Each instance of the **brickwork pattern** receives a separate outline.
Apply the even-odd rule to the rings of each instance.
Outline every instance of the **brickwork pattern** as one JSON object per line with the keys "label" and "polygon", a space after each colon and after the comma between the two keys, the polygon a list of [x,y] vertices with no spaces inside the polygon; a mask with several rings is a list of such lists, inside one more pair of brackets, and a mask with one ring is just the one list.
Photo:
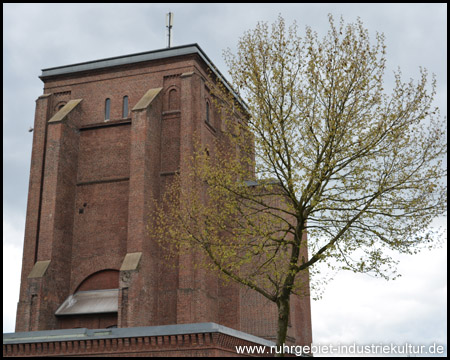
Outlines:
{"label": "brickwork pattern", "polygon": [[10,357],[60,356],[81,357],[90,356],[106,357],[115,356],[140,357],[213,357],[224,356],[228,357],[237,356],[263,356],[263,354],[236,354],[236,346],[253,346],[257,344],[224,334],[218,333],[200,333],[194,334],[138,337],[103,339],[29,343],[19,344],[9,344],[3,346],[3,357]]}
{"label": "brickwork pattern", "polygon": [[[254,298],[236,284],[222,283],[216,276],[201,269],[194,269],[197,253],[183,252],[170,265],[151,236],[150,197],[159,198],[176,171],[183,173],[193,151],[193,133],[199,133],[204,144],[209,146],[213,139],[221,136],[221,124],[213,110],[210,114],[210,124],[206,123],[206,102],[210,97],[205,80],[208,76],[206,64],[196,55],[185,55],[111,68],[44,78],[44,94],[37,99],[33,141],[20,295],[17,313],[16,331],[52,330],[75,324],[84,327],[94,326],[92,321],[59,320],[54,314],[57,308],[93,274],[105,270],[116,270],[118,279],[110,282],[119,284],[117,326],[127,327],[204,322],[217,322],[238,330],[244,329],[255,335],[268,337],[274,330],[274,305]],[[296,342],[311,342],[309,299],[293,302],[296,326],[292,335]],[[49,119],[65,104],[72,99],[82,99],[63,120],[49,123]],[[126,254],[142,252],[138,267],[133,270],[119,271]],[[162,88],[149,106],[143,109],[132,109],[149,90]],[[36,261],[51,261],[43,277],[27,278]],[[105,101],[108,97],[111,102],[110,119],[105,122]],[[123,96],[129,99],[127,118],[122,118]],[[262,319],[260,323],[248,324],[250,315]],[[163,340],[147,339],[149,343]]]}

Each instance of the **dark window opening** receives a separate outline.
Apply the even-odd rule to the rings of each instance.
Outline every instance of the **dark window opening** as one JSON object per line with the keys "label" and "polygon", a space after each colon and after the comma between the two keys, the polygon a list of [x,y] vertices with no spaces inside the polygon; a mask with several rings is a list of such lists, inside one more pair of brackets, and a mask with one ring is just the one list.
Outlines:
{"label": "dark window opening", "polygon": [[107,98],[105,102],[105,120],[109,120],[110,118],[110,102],[111,102],[109,98]]}
{"label": "dark window opening", "polygon": [[127,118],[128,116],[128,96],[124,96],[123,99],[123,112],[122,116],[123,118]]}

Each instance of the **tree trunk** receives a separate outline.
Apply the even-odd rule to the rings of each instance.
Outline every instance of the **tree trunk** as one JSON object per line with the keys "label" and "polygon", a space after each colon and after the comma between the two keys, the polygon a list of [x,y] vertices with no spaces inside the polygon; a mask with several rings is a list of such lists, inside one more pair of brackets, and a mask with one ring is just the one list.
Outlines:
{"label": "tree trunk", "polygon": [[290,297],[288,296],[285,298],[281,298],[277,301],[278,311],[278,322],[277,337],[276,346],[277,346],[275,354],[276,357],[284,357],[284,347],[287,335],[289,317],[290,309]]}

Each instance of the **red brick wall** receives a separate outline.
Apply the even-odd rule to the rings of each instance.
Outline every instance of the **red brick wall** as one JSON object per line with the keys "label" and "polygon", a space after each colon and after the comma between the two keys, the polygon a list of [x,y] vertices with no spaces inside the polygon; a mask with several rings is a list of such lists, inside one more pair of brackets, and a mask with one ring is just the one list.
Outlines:
{"label": "red brick wall", "polygon": [[74,218],[74,232],[73,241],[71,279],[71,291],[75,290],[82,280],[95,272],[106,269],[114,269],[119,270],[122,262],[126,254],[127,238],[128,194],[128,181],[117,181],[82,185],[78,186]]}
{"label": "red brick wall", "polygon": [[78,183],[122,178],[129,177],[130,145],[130,124],[126,123],[119,126],[115,126],[88,128],[80,132],[79,157],[77,179]]}

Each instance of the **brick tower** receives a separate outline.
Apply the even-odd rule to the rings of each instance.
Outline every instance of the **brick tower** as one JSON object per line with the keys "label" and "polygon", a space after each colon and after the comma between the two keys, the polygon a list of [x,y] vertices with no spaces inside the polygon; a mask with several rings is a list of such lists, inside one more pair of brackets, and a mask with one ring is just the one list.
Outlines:
{"label": "brick tower", "polygon": [[[21,283],[16,325],[17,332],[86,328],[90,329],[121,328],[212,322],[268,339],[273,339],[276,333],[276,307],[254,292],[231,283],[225,284],[207,271],[194,268],[191,260],[179,257],[176,261],[187,263],[183,268],[167,264],[146,226],[149,221],[149,198],[160,198],[165,185],[178,170],[182,169],[193,149],[192,136],[195,130],[205,143],[220,135],[220,118],[206,115],[207,104],[212,100],[206,82],[210,70],[219,78],[226,82],[197,44],[194,44],[42,70],[44,94],[37,99],[34,130]],[[291,343],[308,345],[311,341],[310,298],[295,298],[291,301],[291,322],[288,334]]]}

